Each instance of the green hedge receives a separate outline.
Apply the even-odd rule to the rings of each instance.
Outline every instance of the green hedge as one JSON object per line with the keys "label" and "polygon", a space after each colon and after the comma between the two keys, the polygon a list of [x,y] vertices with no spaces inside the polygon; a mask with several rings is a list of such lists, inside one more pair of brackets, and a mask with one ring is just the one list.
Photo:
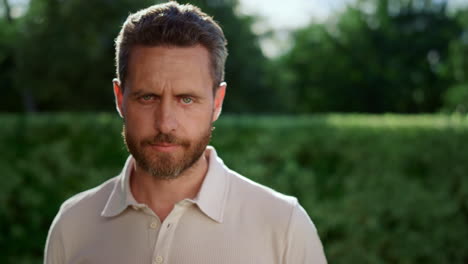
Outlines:
{"label": "green hedge", "polygon": [[[216,124],[213,143],[227,165],[248,177],[283,192],[297,196],[317,226],[330,263],[468,263],[468,135],[468,116],[404,116],[324,115],[320,116],[276,117],[223,116]],[[113,114],[44,114],[27,116],[0,115],[0,167],[1,171],[0,200],[0,263],[41,263],[47,230],[62,201],[73,194],[96,185],[119,173],[127,155],[120,136],[121,120]]]}

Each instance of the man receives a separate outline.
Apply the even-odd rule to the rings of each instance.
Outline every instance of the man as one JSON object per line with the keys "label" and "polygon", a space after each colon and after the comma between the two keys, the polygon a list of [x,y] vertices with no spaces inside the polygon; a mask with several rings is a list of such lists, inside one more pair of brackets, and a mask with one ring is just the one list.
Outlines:
{"label": "man", "polygon": [[130,154],[121,174],[97,187],[74,196],[62,205],[49,231],[45,254],[45,263],[121,263],[222,264],[326,263],[321,243],[314,225],[295,198],[283,195],[249,180],[228,169],[218,157],[214,148],[207,146],[211,138],[212,125],[219,117],[227,86],[223,81],[225,60],[227,56],[226,43],[222,30],[211,18],[194,6],[171,2],[150,7],[128,17],[116,41],[117,78],[113,82],[117,110],[124,121],[123,135]]}

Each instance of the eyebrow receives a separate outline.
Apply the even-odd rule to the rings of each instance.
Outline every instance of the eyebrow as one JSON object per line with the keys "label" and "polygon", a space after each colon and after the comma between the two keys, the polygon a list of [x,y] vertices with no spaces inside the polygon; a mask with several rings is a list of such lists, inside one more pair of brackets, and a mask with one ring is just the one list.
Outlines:
{"label": "eyebrow", "polygon": [[196,94],[185,93],[181,93],[183,94],[179,94],[175,96],[180,97],[189,97],[193,98],[197,100],[199,100],[203,98],[204,97]]}
{"label": "eyebrow", "polygon": [[139,89],[141,90],[133,91],[130,93],[130,96],[135,97],[141,96],[141,95],[150,93],[154,94],[154,92],[143,90]]}
{"label": "eyebrow", "polygon": [[[204,96],[202,96],[198,93],[195,91],[191,89],[189,89],[176,94],[175,95],[175,96],[182,97],[186,96],[191,97],[197,98],[201,98]],[[160,95],[154,91],[147,90],[143,89],[140,89],[135,91],[130,92],[130,96],[133,97],[137,97],[141,96],[145,94],[152,94],[158,96]]]}

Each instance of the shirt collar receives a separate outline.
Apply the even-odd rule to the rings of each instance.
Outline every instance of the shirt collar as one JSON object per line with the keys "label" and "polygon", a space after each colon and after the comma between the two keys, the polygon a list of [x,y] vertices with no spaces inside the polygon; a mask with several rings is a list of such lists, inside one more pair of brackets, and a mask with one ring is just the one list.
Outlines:
{"label": "shirt collar", "polygon": [[227,168],[217,154],[214,148],[209,145],[206,150],[206,155],[208,156],[209,164],[208,170],[199,192],[197,196],[194,200],[203,213],[219,223],[223,223],[223,218],[226,200],[227,199],[229,179],[227,172]]}
{"label": "shirt collar", "polygon": [[121,173],[118,177],[113,189],[101,214],[103,216],[108,217],[112,217],[117,215],[124,211],[128,206],[134,205],[138,204],[132,194],[130,190],[130,178],[134,163],[134,158],[130,155],[127,159]]}
{"label": "shirt collar", "polygon": [[[227,196],[229,180],[227,172],[227,168],[217,154],[213,147],[208,146],[204,154],[208,157],[208,170],[198,194],[193,200],[198,206],[202,212],[212,219],[220,223],[223,222],[224,209]],[[129,206],[140,206],[133,196],[130,189],[130,178],[133,167],[134,160],[131,154],[128,158],[122,171],[118,177],[114,187],[101,214],[103,217],[113,217],[118,215],[124,211]]]}

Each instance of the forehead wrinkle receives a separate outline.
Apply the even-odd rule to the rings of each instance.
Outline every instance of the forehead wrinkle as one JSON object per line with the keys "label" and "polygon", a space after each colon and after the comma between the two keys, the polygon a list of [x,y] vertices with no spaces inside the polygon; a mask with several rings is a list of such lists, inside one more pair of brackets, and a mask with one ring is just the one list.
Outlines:
{"label": "forehead wrinkle", "polygon": [[[197,93],[198,89],[194,86],[206,87],[211,91],[212,81],[210,69],[209,53],[202,47],[198,47],[198,53],[193,52],[193,46],[190,50],[178,47],[152,47],[138,46],[133,49],[130,60],[131,69],[129,77],[135,85],[136,90],[142,88],[154,90],[156,89],[161,92],[167,89],[176,89],[181,93]],[[185,59],[188,54],[192,59]],[[161,48],[165,49],[161,53]]]}
{"label": "forehead wrinkle", "polygon": [[178,96],[183,95],[191,95],[199,97],[204,97],[198,90],[193,88],[192,86],[180,85],[177,84],[177,80],[168,80],[165,78],[159,78],[155,75],[150,78],[150,82],[142,84],[143,86],[136,91],[138,93],[150,93],[148,92],[154,93],[158,95],[162,95],[167,93]]}
{"label": "forehead wrinkle", "polygon": [[173,81],[169,80],[166,78],[162,78],[157,74],[152,74],[150,79],[149,77],[149,83],[145,83],[145,88],[159,95],[160,95],[166,92],[164,91],[172,90],[173,86]]}

